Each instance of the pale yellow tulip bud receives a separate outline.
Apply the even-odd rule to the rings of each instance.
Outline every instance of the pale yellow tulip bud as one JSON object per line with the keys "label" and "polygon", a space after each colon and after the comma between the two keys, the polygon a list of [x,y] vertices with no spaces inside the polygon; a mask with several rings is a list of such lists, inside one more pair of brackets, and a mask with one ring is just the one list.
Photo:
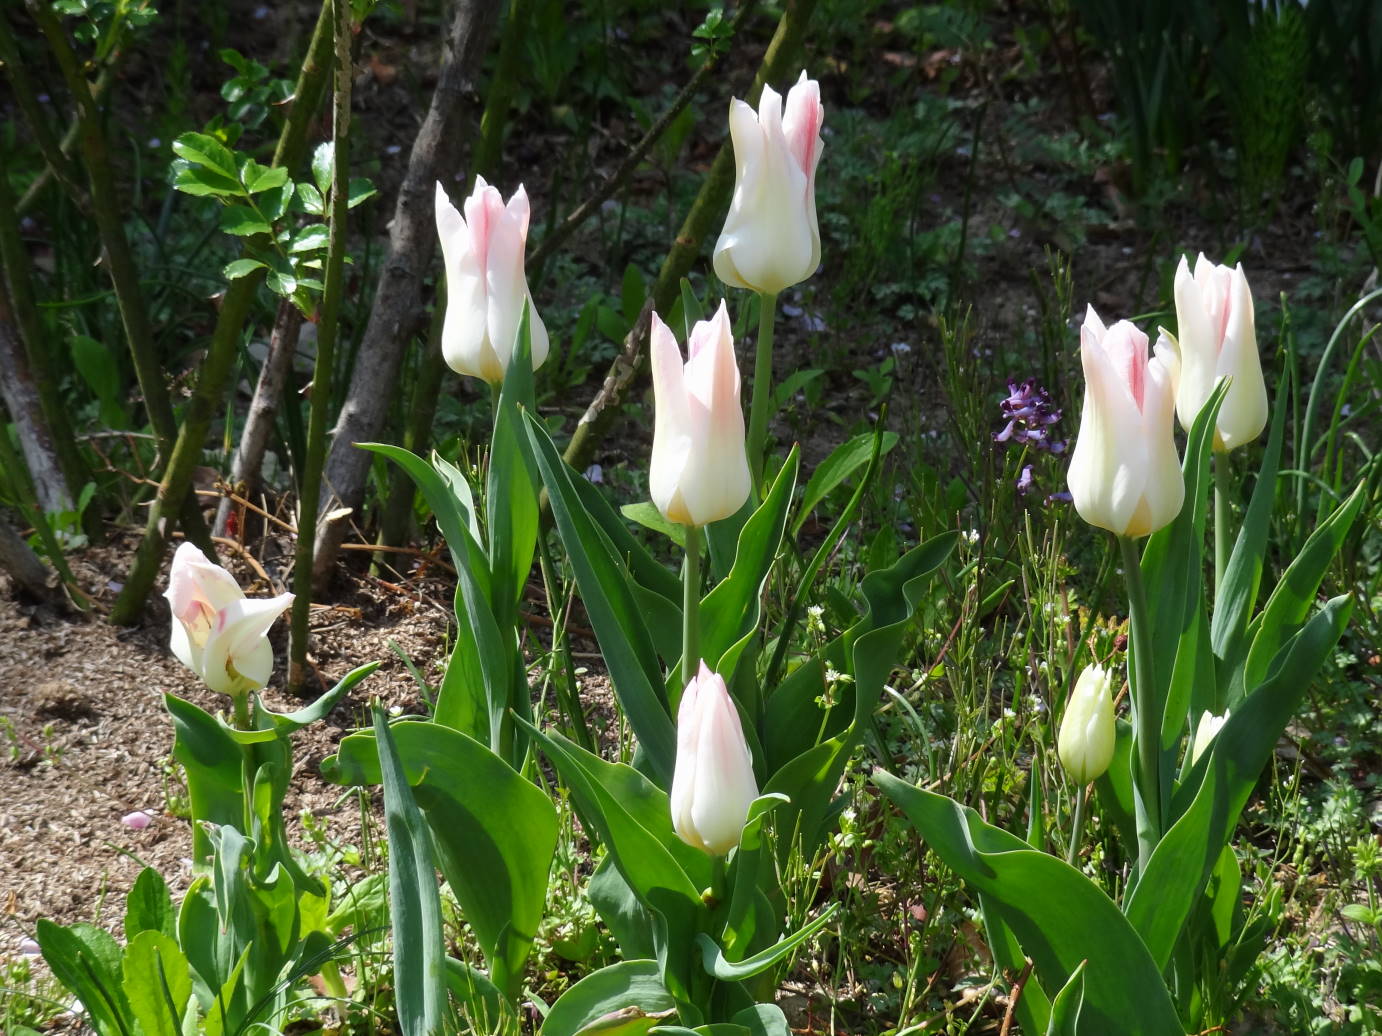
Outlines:
{"label": "pale yellow tulip bud", "polygon": [[1059,758],[1064,769],[1077,784],[1084,785],[1100,777],[1109,767],[1115,747],[1115,727],[1111,672],[1098,665],[1090,665],[1080,674],[1060,725],[1057,747]]}

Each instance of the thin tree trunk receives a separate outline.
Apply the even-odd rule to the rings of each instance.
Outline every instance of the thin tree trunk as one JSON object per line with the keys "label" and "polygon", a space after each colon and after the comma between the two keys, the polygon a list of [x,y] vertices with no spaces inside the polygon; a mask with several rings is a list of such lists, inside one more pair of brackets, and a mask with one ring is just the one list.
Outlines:
{"label": "thin tree trunk", "polygon": [[[4,282],[0,289],[8,288],[14,330],[21,342],[46,426],[69,493],[79,492],[89,474],[74,437],[70,416],[63,408],[51,348],[45,338],[34,296],[31,265],[20,235],[18,219],[8,179],[0,175],[0,265],[4,272]],[[88,535],[96,530],[88,528]]]}
{"label": "thin tree trunk", "polygon": [[[284,385],[290,372],[304,318],[295,304],[286,299],[281,301],[269,341],[268,351],[261,368],[243,429],[232,460],[229,481],[237,495],[250,499],[259,487],[262,464],[273,429]],[[223,497],[219,504],[214,524],[215,535],[225,536],[232,503],[230,497]]]}
{"label": "thin tree trunk", "polygon": [[[167,516],[196,506],[195,496],[188,492],[214,413],[223,405],[226,385],[243,328],[264,275],[262,269],[230,282],[224,295],[208,351],[175,444],[147,520],[145,532],[120,595],[111,607],[110,622],[129,625],[136,621],[157,576],[171,531]],[[296,169],[305,155],[308,126],[320,102],[330,65],[331,45],[330,0],[325,0],[294,91],[295,101],[282,128],[272,165]]]}
{"label": "thin tree trunk", "polygon": [[0,516],[0,571],[6,572],[18,586],[33,597],[46,602],[53,602],[61,599],[51,583],[49,571],[23,538],[18,534],[4,518]]}
{"label": "thin tree trunk", "polygon": [[[447,39],[443,64],[428,111],[413,146],[391,224],[390,252],[382,267],[371,312],[361,342],[348,394],[339,414],[321,488],[320,513],[328,516],[342,508],[358,509],[363,500],[371,456],[354,444],[378,438],[387,415],[403,354],[421,304],[421,284],[436,251],[433,184],[456,168],[460,156],[463,116],[501,5],[497,0],[457,0]],[[326,585],[349,523],[326,520],[318,530],[313,580],[319,590]]]}
{"label": "thin tree trunk", "polygon": [[[140,389],[158,445],[160,463],[167,465],[177,434],[176,420],[154,345],[152,329],[137,270],[122,221],[123,206],[118,198],[109,160],[109,145],[90,85],[52,6],[40,0],[28,0],[29,10],[46,37],[76,108],[83,162],[89,183],[94,218]],[[205,549],[211,549],[210,535],[195,499],[178,499],[184,532]]]}
{"label": "thin tree trunk", "polygon": [[[701,255],[703,241],[722,221],[734,184],[734,160],[731,142],[726,138],[683,223],[649,293],[652,307],[665,314],[676,301],[680,282]],[[623,348],[611,364],[601,389],[579,421],[564,455],[569,464],[578,470],[585,469],[618,409],[616,403],[643,366],[643,344],[648,332],[650,310],[647,305],[625,341]],[[782,79],[791,72],[800,55],[802,39],[816,0],[789,0],[746,98],[755,107],[765,82]]]}
{"label": "thin tree trunk", "polygon": [[21,448],[40,509],[49,515],[75,511],[72,492],[63,473],[43,411],[39,395],[15,326],[7,292],[0,285],[0,372],[0,395],[14,421]]}

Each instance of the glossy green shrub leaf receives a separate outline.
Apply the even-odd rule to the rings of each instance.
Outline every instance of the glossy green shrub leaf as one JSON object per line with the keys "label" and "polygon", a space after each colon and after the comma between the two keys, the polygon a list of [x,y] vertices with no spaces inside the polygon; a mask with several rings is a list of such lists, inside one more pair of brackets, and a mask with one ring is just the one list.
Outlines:
{"label": "glossy green shrub leaf", "polygon": [[1034,962],[1036,974],[1047,989],[1063,989],[1085,960],[1085,993],[1078,1031],[1083,1036],[1185,1036],[1158,966],[1132,926],[1100,888],[1060,859],[1031,849],[1019,838],[983,822],[976,812],[948,798],[919,789],[885,772],[875,771],[873,781],[901,808],[932,850],[973,889],[983,894],[987,907],[998,910],[1027,956]]}
{"label": "glossy green shrub leaf", "polygon": [[381,706],[373,706],[373,722],[377,760],[383,786],[385,818],[389,849],[389,894],[394,942],[394,982],[397,1011],[403,1036],[429,1036],[440,1031],[446,1014],[445,952],[439,891],[436,884],[431,835],[413,796]]}

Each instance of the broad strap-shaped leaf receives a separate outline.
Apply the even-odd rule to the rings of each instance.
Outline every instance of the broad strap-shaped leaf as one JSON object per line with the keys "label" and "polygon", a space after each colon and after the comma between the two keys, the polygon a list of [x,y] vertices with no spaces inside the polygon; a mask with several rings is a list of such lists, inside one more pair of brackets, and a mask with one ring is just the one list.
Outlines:
{"label": "broad strap-shaped leaf", "polygon": [[584,977],[559,997],[550,1010],[540,1030],[541,1036],[633,1036],[647,1032],[675,1010],[675,1002],[662,985],[657,960],[625,960],[598,970]]}
{"label": "broad strap-shaped leaf", "polygon": [[[458,576],[455,608],[457,616],[456,643],[436,705],[435,720],[484,740],[491,740],[497,733],[496,717],[507,707],[512,669],[491,605],[491,577],[487,557],[472,533],[473,510],[464,508],[449,483],[438,470],[410,452],[391,445],[361,443],[358,447],[384,456],[398,464],[420,489],[445,538]],[[458,669],[458,679],[451,679],[451,669]]]}
{"label": "broad strap-shaped leaf", "polygon": [[[482,948],[495,984],[514,996],[543,913],[549,871],[558,833],[558,819],[550,798],[484,745],[462,733],[434,723],[403,721],[389,727],[415,801],[424,813],[435,840],[441,868]],[[379,784],[380,766],[376,735],[361,732],[343,740],[338,756],[323,765],[323,774],[340,783],[358,785]]]}
{"label": "broad strap-shaped leaf", "polygon": [[1242,690],[1250,695],[1273,663],[1281,647],[1296,631],[1309,613],[1324,575],[1337,553],[1368,496],[1366,482],[1361,484],[1310,536],[1299,554],[1286,569],[1259,616],[1250,625],[1248,635],[1251,642],[1244,668]]}
{"label": "broad strap-shaped leaf", "polygon": [[1160,968],[1166,967],[1182,930],[1270,755],[1319,669],[1341,637],[1353,604],[1348,597],[1338,597],[1329,602],[1287,645],[1266,681],[1232,712],[1210,748],[1193,767],[1172,798],[1170,817],[1177,818],[1156,847],[1140,880],[1125,904],[1125,912]]}
{"label": "broad strap-shaped leaf", "polygon": [[571,479],[575,494],[589,516],[602,531],[630,574],[641,586],[665,598],[680,611],[682,599],[682,589],[679,575],[652,555],[632,533],[620,512],[616,511],[597,486],[583,476]]}
{"label": "broad strap-shaped leaf", "polygon": [[413,796],[381,706],[373,706],[373,722],[378,765],[383,786],[385,817],[389,848],[389,891],[394,947],[394,982],[396,1007],[403,1036],[429,1036],[440,1031],[446,1015],[445,951],[440,899],[435,877],[431,835]]}
{"label": "broad strap-shaped leaf", "polygon": [[[1277,496],[1278,472],[1288,405],[1277,405],[1273,410],[1271,429],[1252,494],[1225,570],[1222,583],[1216,587],[1211,637],[1214,654],[1221,664],[1220,680],[1226,685],[1228,676],[1241,658],[1246,630],[1256,602],[1262,575],[1273,509]],[[1279,395],[1285,398],[1289,389],[1289,364],[1280,382]]]}
{"label": "broad strap-shaped leaf", "polygon": [[823,928],[836,913],[840,905],[837,901],[832,904],[815,919],[796,932],[755,954],[740,961],[732,962],[726,960],[721,950],[708,935],[702,932],[697,934],[697,942],[702,954],[702,961],[706,971],[721,981],[743,981],[768,969]]}
{"label": "broad strap-shaped leaf", "polygon": [[885,772],[875,771],[873,781],[901,808],[932,850],[961,878],[998,910],[1034,966],[1045,989],[1063,989],[1085,960],[1086,980],[1079,1032],[1085,1036],[1185,1036],[1160,970],[1135,930],[1099,887],[1059,858],[1031,849],[1019,838],[983,822],[976,812],[945,797],[917,788]]}
{"label": "broad strap-shaped leaf", "polygon": [[1087,962],[1082,962],[1075,970],[1066,983],[1052,1001],[1049,1024],[1046,1029],[1046,1036],[1078,1036],[1080,1015],[1083,1005],[1085,992],[1084,973]]}
{"label": "broad strap-shaped leaf", "polygon": [[492,598],[501,629],[513,624],[531,569],[537,540],[539,515],[536,474],[531,470],[525,432],[522,426],[522,411],[535,409],[530,332],[531,308],[525,301],[515,344],[495,407],[493,431],[490,447],[486,499],[489,563],[493,579]]}
{"label": "broad strap-shaped leaf", "polygon": [[776,480],[762,503],[744,525],[740,533],[732,567],[728,576],[717,584],[700,604],[701,653],[710,667],[717,670],[725,652],[757,624],[763,586],[778,555],[795,486],[800,453],[799,448],[794,446]]}
{"label": "broad strap-shaped leaf", "polygon": [[561,458],[545,429],[531,413],[526,415],[527,427],[536,462],[549,495],[553,516],[576,577],[576,582],[605,659],[616,695],[662,786],[670,786],[677,741],[658,656],[630,582],[630,576],[616,550],[586,510],[572,482],[580,479]]}
{"label": "broad strap-shaped leaf", "polygon": [[174,757],[184,768],[191,814],[196,820],[192,832],[194,861],[204,861],[212,855],[212,845],[205,828],[206,823],[242,827],[245,823],[245,801],[242,769],[244,757],[241,747],[215,718],[191,703],[167,693],[163,699],[174,724]]}

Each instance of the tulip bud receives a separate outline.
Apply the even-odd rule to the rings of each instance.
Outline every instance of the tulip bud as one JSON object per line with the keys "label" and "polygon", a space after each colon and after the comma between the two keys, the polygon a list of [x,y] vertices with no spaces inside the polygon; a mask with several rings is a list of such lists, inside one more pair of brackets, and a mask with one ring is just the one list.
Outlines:
{"label": "tulip bud", "polygon": [[820,241],[815,202],[815,173],[823,145],[820,132],[824,114],[818,84],[803,73],[787,95],[785,116],[781,96],[765,84],[757,113],[743,100],[732,99],[729,120],[736,164],[736,184],[727,219],[712,256],[715,272],[725,284],[773,295],[810,277],[820,265]]}
{"label": "tulip bud", "polygon": [[1197,725],[1191,749],[1191,765],[1198,761],[1203,752],[1211,746],[1218,733],[1229,718],[1230,714],[1229,709],[1221,716],[1216,716],[1207,710],[1202,713]]}
{"label": "tulip bud", "polygon": [[525,273],[524,256],[529,219],[529,200],[521,184],[505,206],[499,191],[477,176],[474,190],[464,203],[465,217],[459,213],[438,181],[434,206],[446,273],[447,305],[442,335],[442,352],[448,365],[460,374],[476,376],[492,385],[501,383],[514,348],[525,301],[529,305],[532,363],[537,370],[549,354],[547,329],[534,308]]}
{"label": "tulip bud", "polygon": [[273,656],[266,632],[279,615],[290,606],[295,596],[289,593],[270,599],[247,599],[232,576],[189,542],[183,542],[174,555],[166,597],[172,610],[171,647],[175,657],[204,680],[211,690],[237,697],[265,686],[272,672]]}
{"label": "tulip bud", "polygon": [[1077,784],[1084,785],[1098,778],[1108,769],[1114,752],[1115,728],[1111,673],[1099,665],[1089,665],[1080,674],[1060,726],[1057,749],[1062,766]]}
{"label": "tulip bud", "polygon": [[650,496],[662,514],[670,521],[697,527],[735,514],[748,498],[751,486],[745,443],[745,427],[740,401],[740,380],[726,307],[723,300],[713,319],[696,323],[688,338],[688,359],[684,365],[673,333],[654,312],[651,327],[651,358],[655,403],[655,429],[649,473]]}
{"label": "tulip bud", "polygon": [[1178,338],[1167,337],[1175,346],[1180,362],[1176,390],[1176,408],[1181,426],[1188,431],[1221,377],[1228,376],[1232,379],[1217,417],[1214,448],[1224,452],[1257,438],[1267,423],[1268,403],[1255,334],[1254,303],[1241,264],[1233,268],[1212,264],[1200,253],[1192,276],[1185,257],[1181,257],[1174,283]]}
{"label": "tulip bud", "polygon": [[723,856],[739,844],[750,806],[758,794],[750,752],[745,741],[740,720],[723,678],[701,663],[698,673],[685,688],[678,711],[677,736],[678,746],[670,798],[673,828],[681,840],[712,855]]}
{"label": "tulip bud", "polygon": [[1170,357],[1164,342],[1158,342],[1153,358],[1147,358],[1147,336],[1126,320],[1107,329],[1090,306],[1081,333],[1081,355],[1086,384],[1080,427],[1068,472],[1068,484],[1076,510],[1088,523],[1127,537],[1147,536],[1176,518],[1184,499],[1184,485],[1176,450],[1172,422],[1174,404]]}

